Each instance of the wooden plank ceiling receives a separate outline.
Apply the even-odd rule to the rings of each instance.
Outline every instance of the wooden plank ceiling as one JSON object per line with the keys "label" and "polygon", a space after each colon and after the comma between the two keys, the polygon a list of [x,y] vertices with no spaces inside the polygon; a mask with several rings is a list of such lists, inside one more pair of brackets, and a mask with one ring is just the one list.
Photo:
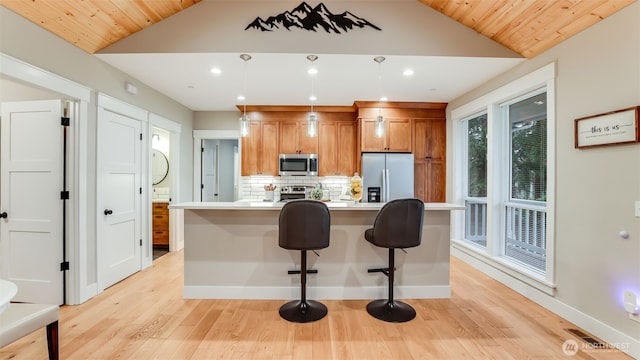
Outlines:
{"label": "wooden plank ceiling", "polygon": [[0,4],[87,52],[93,54],[106,47],[134,33],[144,29],[201,1],[201,0],[58,0],[0,0]]}
{"label": "wooden plank ceiling", "polygon": [[[422,3],[507,47],[527,58],[532,58],[577,33],[632,3],[637,0],[418,0]],[[55,0],[0,0],[0,4],[8,8],[87,52],[92,54],[128,36],[187,8],[203,0]]]}
{"label": "wooden plank ceiling", "polygon": [[636,0],[418,0],[421,2],[527,58],[532,58],[634,2]]}

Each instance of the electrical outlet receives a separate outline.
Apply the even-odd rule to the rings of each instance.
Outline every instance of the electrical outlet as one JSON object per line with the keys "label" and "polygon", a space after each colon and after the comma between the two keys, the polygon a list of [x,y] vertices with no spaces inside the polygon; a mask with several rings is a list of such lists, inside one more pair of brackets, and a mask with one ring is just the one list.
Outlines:
{"label": "electrical outlet", "polygon": [[631,314],[636,314],[640,313],[636,294],[634,292],[630,291],[625,291],[624,294],[624,303],[625,311],[626,311]]}

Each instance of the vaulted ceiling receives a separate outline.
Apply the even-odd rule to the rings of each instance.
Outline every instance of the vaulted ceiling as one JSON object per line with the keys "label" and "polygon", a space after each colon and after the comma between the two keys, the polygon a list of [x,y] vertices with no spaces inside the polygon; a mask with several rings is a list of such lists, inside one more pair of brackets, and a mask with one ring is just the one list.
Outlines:
{"label": "vaulted ceiling", "polygon": [[[419,1],[527,58],[531,58],[614,13],[636,0],[419,0]],[[1,4],[89,53],[93,54],[106,47],[128,36],[196,4],[203,0],[155,0],[151,1],[93,0],[58,0],[54,1],[40,0],[0,0]]]}
{"label": "vaulted ceiling", "polygon": [[[371,101],[386,95],[390,101],[423,102],[449,102],[518,64],[536,56],[637,0],[370,0],[326,1],[331,10],[339,14],[348,9],[370,10],[367,14],[387,14],[395,9],[398,16],[384,19],[384,15],[376,17],[376,23],[382,19],[396,26],[383,32],[363,31],[348,37],[333,37],[323,45],[306,40],[328,39],[322,31],[306,37],[297,30],[266,34],[255,31],[244,31],[229,19],[237,20],[257,15],[269,16],[299,3],[295,0],[285,6],[280,1],[274,8],[267,1],[211,0],[0,0],[1,5],[127,74],[135,85],[142,83],[195,111],[235,111],[240,93],[253,105],[310,105],[309,95],[315,96],[314,106],[350,106],[355,101]],[[307,54],[321,55],[314,65],[318,65],[320,72],[311,83],[307,72]],[[245,68],[238,55],[248,51],[254,58]],[[381,67],[372,60],[378,54],[388,58]],[[213,75],[208,71],[214,67],[222,69],[222,75]],[[413,76],[402,75],[407,68],[415,71]],[[307,2],[315,6],[324,6],[320,0]],[[278,35],[289,42],[277,42]],[[187,8],[183,15],[171,17]],[[434,52],[439,46],[447,49]],[[372,34],[374,40],[365,37]]]}

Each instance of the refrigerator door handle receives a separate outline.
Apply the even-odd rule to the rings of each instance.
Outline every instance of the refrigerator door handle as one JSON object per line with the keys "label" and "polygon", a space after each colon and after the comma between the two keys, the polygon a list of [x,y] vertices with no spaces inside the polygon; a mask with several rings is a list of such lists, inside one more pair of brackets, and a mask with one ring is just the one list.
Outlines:
{"label": "refrigerator door handle", "polygon": [[387,202],[389,201],[390,193],[390,183],[389,170],[384,168],[383,173],[384,171],[383,181],[384,197],[383,202]]}
{"label": "refrigerator door handle", "polygon": [[386,179],[387,181],[386,174],[386,169],[383,168],[381,172],[382,178],[382,183],[381,200],[383,203],[386,202],[386,192],[387,186]]}

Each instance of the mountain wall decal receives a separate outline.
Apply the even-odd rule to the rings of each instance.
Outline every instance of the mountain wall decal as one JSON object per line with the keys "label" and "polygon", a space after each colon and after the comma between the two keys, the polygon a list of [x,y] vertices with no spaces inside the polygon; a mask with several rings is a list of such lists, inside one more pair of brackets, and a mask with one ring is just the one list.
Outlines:
{"label": "mountain wall decal", "polygon": [[328,33],[333,33],[340,34],[356,28],[360,28],[369,27],[381,31],[381,29],[367,20],[359,17],[350,12],[346,11],[340,14],[333,14],[322,2],[314,8],[303,1],[300,5],[291,10],[269,17],[265,20],[260,17],[258,17],[245,27],[245,31],[249,29],[254,29],[264,31],[273,31],[279,29],[285,29],[291,31],[292,28],[297,28],[315,32],[319,29],[323,29]]}

